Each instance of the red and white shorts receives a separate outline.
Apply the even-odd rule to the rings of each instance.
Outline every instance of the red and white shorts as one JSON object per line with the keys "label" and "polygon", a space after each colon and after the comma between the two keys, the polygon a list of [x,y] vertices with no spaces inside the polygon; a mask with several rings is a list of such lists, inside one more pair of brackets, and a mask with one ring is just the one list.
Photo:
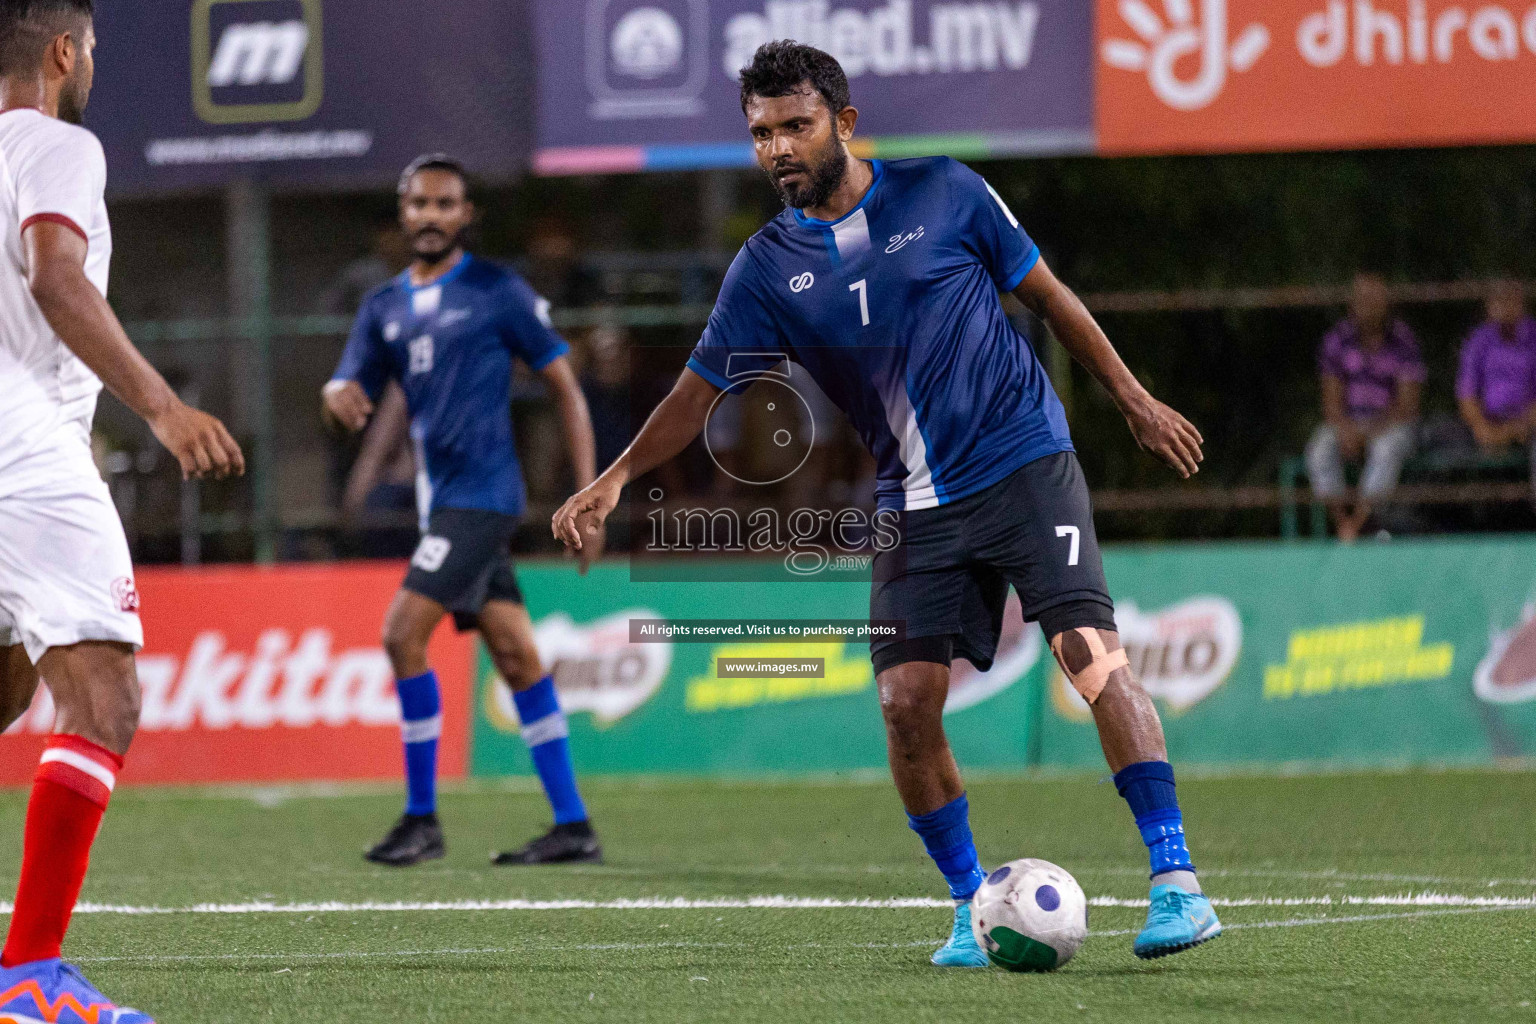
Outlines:
{"label": "red and white shorts", "polygon": [[20,463],[13,463],[0,480],[0,646],[23,644],[35,664],[47,649],[87,641],[115,641],[142,648],[143,635],[129,549],[115,506],[84,445],[72,439],[29,455]]}

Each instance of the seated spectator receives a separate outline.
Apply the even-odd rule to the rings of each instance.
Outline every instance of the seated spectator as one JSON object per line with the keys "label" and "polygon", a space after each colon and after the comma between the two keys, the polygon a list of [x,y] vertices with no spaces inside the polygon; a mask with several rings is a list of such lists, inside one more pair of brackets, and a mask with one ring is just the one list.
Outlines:
{"label": "seated spectator", "polygon": [[1487,301],[1487,319],[1468,336],[1461,351],[1456,390],[1460,414],[1480,450],[1490,455],[1500,455],[1513,446],[1529,446],[1533,486],[1536,490],[1536,320],[1527,314],[1523,287],[1517,282],[1502,282],[1492,289]]}
{"label": "seated spectator", "polygon": [[[1324,418],[1306,447],[1306,463],[1313,493],[1329,501],[1336,532],[1341,541],[1355,541],[1372,514],[1372,505],[1396,488],[1403,465],[1413,451],[1422,387],[1427,372],[1413,334],[1405,323],[1392,317],[1386,283],[1380,276],[1363,274],[1354,279],[1349,315],[1326,335],[1318,356]],[[1358,501],[1352,504],[1342,500],[1346,492],[1345,463],[1362,461]]]}

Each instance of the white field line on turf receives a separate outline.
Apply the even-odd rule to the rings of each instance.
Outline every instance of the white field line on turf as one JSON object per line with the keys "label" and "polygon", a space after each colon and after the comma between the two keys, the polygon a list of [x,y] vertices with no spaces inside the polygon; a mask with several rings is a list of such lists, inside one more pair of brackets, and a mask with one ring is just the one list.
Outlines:
{"label": "white field line on turf", "polygon": [[[1479,914],[1536,909],[1536,905],[1530,906],[1516,906],[1465,907],[1392,913],[1327,917],[1297,918],[1223,924],[1223,931],[1320,926],[1471,914]],[[1090,931],[1090,937],[1111,937],[1137,934],[1137,929]]]}
{"label": "white field line on turf", "polygon": [[[765,948],[759,943],[683,942],[609,943],[386,951],[347,951],[316,953],[265,953],[177,954],[72,958],[75,963],[168,963],[215,961],[301,961],[316,962],[387,958],[513,954],[527,952],[567,951],[590,952],[677,949]],[[1224,930],[1312,927],[1455,915],[1478,914],[1534,909],[1530,907],[1469,907],[1338,917],[1297,918],[1228,924]],[[898,943],[807,943],[767,947],[776,950],[822,949],[889,949],[938,948],[935,940]],[[1089,937],[1095,939],[1127,936],[1136,933],[1133,929],[1091,931]]]}
{"label": "white field line on turf", "polygon": [[[665,898],[528,900],[524,899],[441,901],[351,902],[332,901],[283,903],[260,901],[237,903],[208,903],[177,907],[82,903],[76,907],[76,914],[162,915],[173,914],[285,914],[486,911],[778,909],[933,909],[953,907],[952,901],[923,897],[880,899],[852,899],[776,896],[737,898]],[[1428,892],[1384,896],[1214,897],[1212,903],[1218,907],[1359,906],[1408,907],[1463,907],[1497,909],[1536,909],[1536,897],[1474,896]],[[1101,896],[1089,899],[1090,906],[1102,908],[1145,908],[1149,900]],[[0,902],[0,914],[10,914],[13,905]]]}

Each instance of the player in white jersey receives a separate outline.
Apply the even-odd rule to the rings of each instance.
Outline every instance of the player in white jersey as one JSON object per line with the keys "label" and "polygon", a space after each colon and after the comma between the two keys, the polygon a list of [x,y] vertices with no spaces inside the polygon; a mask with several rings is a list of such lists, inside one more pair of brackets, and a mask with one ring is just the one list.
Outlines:
{"label": "player in white jersey", "polygon": [[133,655],[143,642],[131,563],[121,524],[90,454],[90,425],[103,384],[146,421],[190,477],[244,472],[241,451],[218,420],[185,405],[132,345],[105,299],[112,242],[104,198],[106,168],[102,145],[79,123],[92,83],[94,35],[91,0],[0,0],[0,401],[0,729],[26,710],[41,680],[49,687],[56,709],[55,729],[37,770],[28,810],[18,891],[0,964],[0,1021],[147,1024],[148,1015],[116,1008],[60,957],[63,937],[86,871],[89,851],[138,720],[139,692]]}

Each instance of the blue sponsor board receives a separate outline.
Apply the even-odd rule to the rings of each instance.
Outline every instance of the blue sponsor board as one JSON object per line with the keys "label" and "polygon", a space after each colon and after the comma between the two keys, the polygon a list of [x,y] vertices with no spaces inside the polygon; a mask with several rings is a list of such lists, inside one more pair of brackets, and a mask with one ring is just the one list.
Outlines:
{"label": "blue sponsor board", "polygon": [[545,173],[577,173],[748,164],[752,160],[739,105],[736,74],[763,42],[787,37],[818,46],[837,57],[850,77],[865,154],[895,155],[918,150],[973,156],[1092,151],[1092,6],[1077,0],[582,0],[577,4],[537,4],[534,16],[539,74],[536,168]]}
{"label": "blue sponsor board", "polygon": [[406,162],[423,151],[448,150],[460,155],[477,173],[493,179],[512,176],[527,167],[532,118],[532,72],[525,3],[506,0],[458,0],[450,7],[389,0],[194,0],[142,4],[110,0],[97,5],[97,79],[85,122],[102,138],[109,160],[109,186],[115,195],[159,193],[219,185],[237,177],[314,188],[390,185]]}

